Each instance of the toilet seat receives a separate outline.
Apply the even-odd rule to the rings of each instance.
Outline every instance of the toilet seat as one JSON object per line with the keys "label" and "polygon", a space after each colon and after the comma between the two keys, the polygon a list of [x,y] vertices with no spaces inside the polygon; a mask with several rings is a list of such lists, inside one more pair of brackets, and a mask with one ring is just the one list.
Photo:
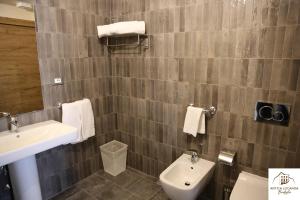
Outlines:
{"label": "toilet seat", "polygon": [[239,175],[234,187],[230,196],[230,200],[267,200],[268,198],[268,179],[263,177],[242,171]]}

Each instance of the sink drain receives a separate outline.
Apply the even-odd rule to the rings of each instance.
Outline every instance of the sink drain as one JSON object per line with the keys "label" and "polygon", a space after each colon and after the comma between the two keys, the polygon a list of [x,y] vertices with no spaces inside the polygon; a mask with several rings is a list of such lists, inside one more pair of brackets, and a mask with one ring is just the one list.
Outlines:
{"label": "sink drain", "polygon": [[185,182],[185,186],[190,186],[190,182],[186,181],[188,182]]}

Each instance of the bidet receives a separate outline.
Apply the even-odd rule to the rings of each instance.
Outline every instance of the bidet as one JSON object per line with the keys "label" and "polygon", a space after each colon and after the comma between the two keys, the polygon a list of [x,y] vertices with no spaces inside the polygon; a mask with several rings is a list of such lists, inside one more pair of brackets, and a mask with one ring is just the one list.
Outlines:
{"label": "bidet", "polygon": [[209,182],[213,174],[215,163],[204,159],[199,158],[198,162],[192,163],[191,160],[191,155],[186,154],[182,154],[182,155],[160,174],[160,181],[163,188],[167,195],[173,200],[192,200],[196,199],[203,189]]}

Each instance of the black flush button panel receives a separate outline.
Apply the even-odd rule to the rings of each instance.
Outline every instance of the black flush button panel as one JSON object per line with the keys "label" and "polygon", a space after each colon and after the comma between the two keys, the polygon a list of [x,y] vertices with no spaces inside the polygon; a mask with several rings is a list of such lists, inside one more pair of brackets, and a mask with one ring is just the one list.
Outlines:
{"label": "black flush button panel", "polygon": [[276,104],[261,102],[257,102],[256,105],[255,115],[255,119],[256,121],[269,123],[276,124],[284,126],[288,126],[290,115],[290,106],[282,104]]}

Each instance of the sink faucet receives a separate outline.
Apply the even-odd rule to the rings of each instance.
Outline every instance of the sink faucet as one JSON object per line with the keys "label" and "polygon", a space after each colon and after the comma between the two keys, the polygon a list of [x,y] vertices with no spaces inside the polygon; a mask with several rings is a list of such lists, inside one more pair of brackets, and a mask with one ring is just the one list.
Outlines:
{"label": "sink faucet", "polygon": [[192,164],[196,163],[199,159],[199,156],[196,150],[192,149],[188,150],[187,153],[191,155],[191,160]]}
{"label": "sink faucet", "polygon": [[4,112],[0,112],[0,115],[4,116],[2,117],[7,117],[8,120],[9,130],[15,132],[19,131],[18,130],[18,126],[19,127],[18,121],[16,116],[12,116],[10,113]]}

